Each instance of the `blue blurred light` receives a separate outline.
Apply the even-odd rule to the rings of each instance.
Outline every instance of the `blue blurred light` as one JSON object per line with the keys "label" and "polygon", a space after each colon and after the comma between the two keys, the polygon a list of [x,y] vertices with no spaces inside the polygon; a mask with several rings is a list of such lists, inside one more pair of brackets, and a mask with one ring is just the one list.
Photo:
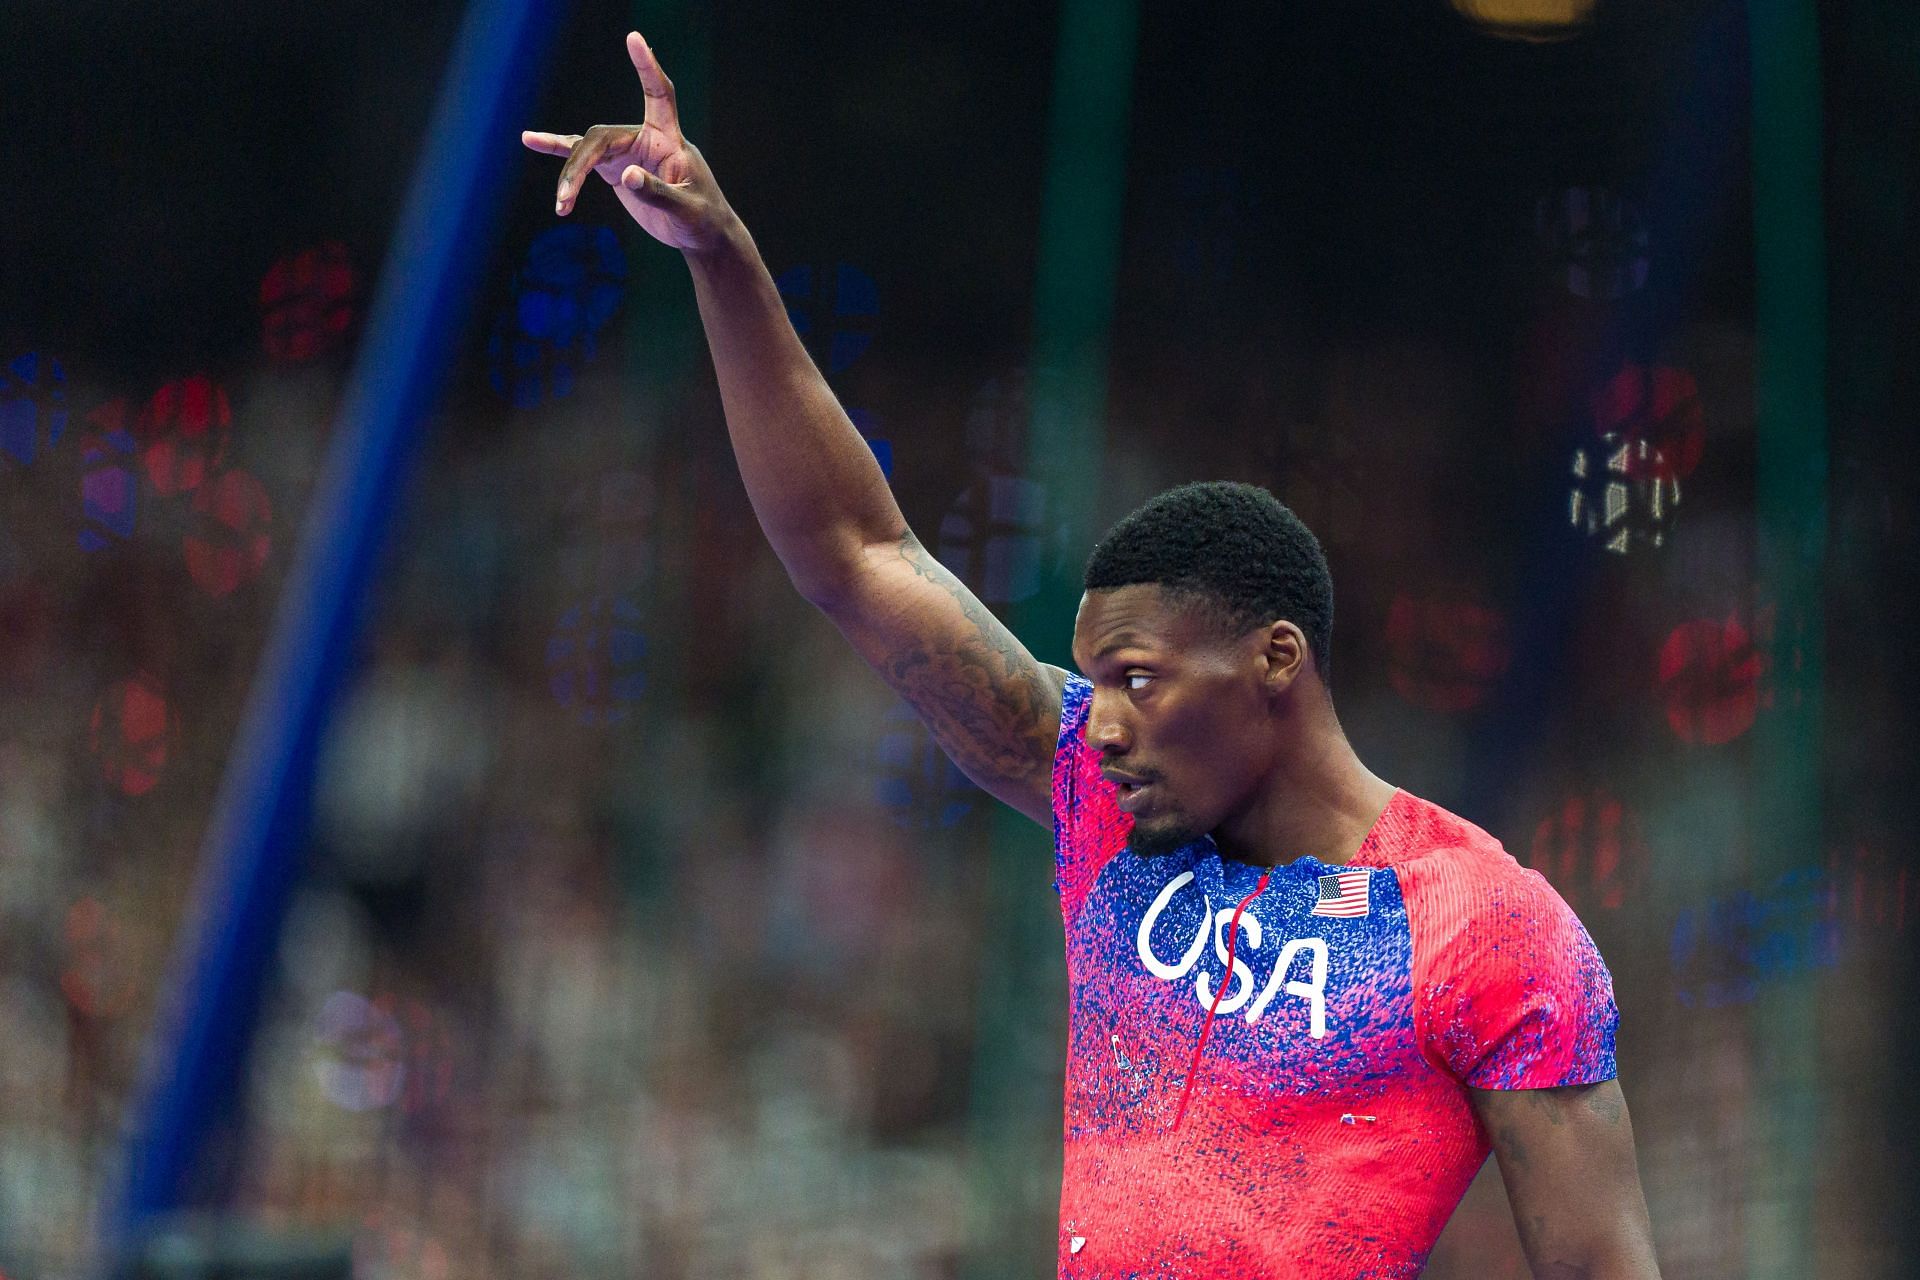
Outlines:
{"label": "blue blurred light", "polygon": [[[845,262],[834,264],[830,271],[809,265],[796,266],[780,273],[775,280],[793,327],[817,362],[821,362],[829,376],[846,371],[869,348],[873,339],[873,326],[879,315],[879,290],[874,280],[859,268]],[[831,274],[831,296],[819,297],[818,286]]]}
{"label": "blue blurred light", "polygon": [[1016,475],[987,474],[963,491],[939,524],[937,557],[990,605],[1017,603],[1038,592],[1047,536],[1048,494],[1044,486]]}
{"label": "blue blurred light", "polygon": [[950,828],[972,811],[981,793],[941,749],[907,703],[899,703],[890,710],[883,723],[883,733],[876,743],[875,760],[881,772],[875,794],[895,823],[908,829]]}
{"label": "blue blurred light", "polygon": [[1745,889],[1681,911],[1670,934],[1670,953],[1676,999],[1684,1006],[1719,1007],[1753,1000],[1764,983],[1837,965],[1840,951],[1839,925],[1832,908],[1834,896],[1827,877],[1819,868],[1803,867],[1784,874],[1761,895]]}
{"label": "blue blurred light", "polygon": [[605,725],[623,721],[645,690],[646,639],[640,627],[644,614],[634,598],[599,596],[567,609],[560,617],[545,649],[550,690],[555,700],[583,725]]}
{"label": "blue blurred light", "polygon": [[134,459],[138,448],[134,437],[124,429],[113,429],[88,437],[82,447],[81,499],[83,524],[77,538],[81,549],[91,552],[100,551],[133,535],[138,511],[138,487]]}
{"label": "blue blurred light", "polygon": [[530,245],[523,266],[514,279],[514,300],[497,315],[487,346],[490,385],[516,408],[530,408],[572,393],[577,368],[597,353],[597,335],[611,322],[623,299],[628,267],[612,228],[569,224],[544,232]]}
{"label": "blue blurred light", "polygon": [[1644,288],[1650,275],[1650,234],[1634,202],[1604,187],[1573,187],[1539,200],[1536,207],[1536,230],[1568,292],[1583,299],[1613,301]]}
{"label": "blue blurred light", "polygon": [[846,412],[850,420],[869,445],[884,475],[890,480],[893,474],[894,460],[893,447],[889,440],[877,436],[878,422],[875,416],[867,410],[847,408]]}
{"label": "blue blurred light", "polygon": [[9,360],[0,376],[0,457],[10,458],[22,466],[32,466],[37,458],[57,445],[68,424],[65,370],[57,360],[30,351]]}

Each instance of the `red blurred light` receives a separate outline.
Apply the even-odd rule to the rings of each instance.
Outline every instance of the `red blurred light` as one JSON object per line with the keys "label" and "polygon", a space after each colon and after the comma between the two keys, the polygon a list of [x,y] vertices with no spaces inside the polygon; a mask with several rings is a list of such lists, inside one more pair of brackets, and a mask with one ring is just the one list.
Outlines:
{"label": "red blurred light", "polygon": [[145,404],[134,424],[133,433],[139,443],[148,478],[155,491],[164,497],[195,491],[224,458],[232,419],[230,404],[225,389],[202,374],[166,383]]}
{"label": "red blurred light", "polygon": [[1722,621],[1696,620],[1683,623],[1670,633],[1659,652],[1658,676],[1670,728],[1685,742],[1706,745],[1721,745],[1738,737],[1752,727],[1760,702],[1761,657],[1746,628],[1732,618]]}
{"label": "red blurred light", "polygon": [[1479,704],[1509,665],[1512,657],[1507,616],[1501,610],[1466,599],[1437,596],[1416,596],[1404,592],[1396,596],[1390,608],[1386,630],[1390,682],[1403,699],[1429,710],[1451,713],[1465,711]]}
{"label": "red blurred light", "polygon": [[1827,855],[1830,888],[1829,917],[1889,928],[1896,934],[1903,933],[1910,903],[1920,909],[1920,877],[1912,876],[1907,866],[1891,857],[1880,843],[1860,840],[1847,845],[1835,845]]}
{"label": "red blurred light", "polygon": [[172,718],[160,685],[149,675],[141,673],[110,686],[95,705],[90,718],[90,744],[110,784],[132,798],[143,795],[155,788],[166,763],[172,731]]}
{"label": "red blurred light", "polygon": [[1677,368],[1626,364],[1593,399],[1594,422],[1603,436],[1616,435],[1629,444],[1646,446],[1628,451],[1626,474],[1637,479],[1682,479],[1691,474],[1702,458],[1705,438],[1705,415],[1697,383],[1690,373]]}
{"label": "red blurred light", "polygon": [[257,578],[271,553],[272,506],[264,488],[251,474],[237,468],[225,471],[196,492],[192,507],[194,523],[182,543],[189,574],[202,590],[218,599]]}
{"label": "red blurred light", "polygon": [[59,982],[62,993],[75,1010],[90,1017],[110,1016],[125,1011],[132,1002],[134,988],[124,935],[116,918],[95,898],[84,897],[71,904],[65,922],[64,935],[67,957]]}
{"label": "red blurred light", "polygon": [[1648,851],[1637,815],[1603,787],[1566,794],[1555,813],[1541,820],[1535,828],[1528,865],[1542,874],[1578,912],[1589,909],[1616,910],[1641,890],[1646,872]]}
{"label": "red blurred light", "polygon": [[262,343],[271,359],[294,364],[311,360],[338,346],[352,323],[360,282],[345,244],[330,241],[285,256],[275,262],[261,281]]}

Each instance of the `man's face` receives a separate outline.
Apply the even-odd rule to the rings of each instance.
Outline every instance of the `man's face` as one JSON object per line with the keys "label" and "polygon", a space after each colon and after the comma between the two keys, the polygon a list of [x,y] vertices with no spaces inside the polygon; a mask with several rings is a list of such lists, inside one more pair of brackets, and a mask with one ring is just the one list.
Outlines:
{"label": "man's face", "polygon": [[1086,739],[1099,753],[1102,771],[1121,785],[1120,805],[1135,818],[1128,848],[1143,857],[1164,855],[1208,833],[1246,804],[1275,760],[1275,736],[1268,690],[1265,633],[1262,629],[1236,639],[1223,636],[1202,615],[1156,585],[1137,585],[1085,593],[1078,611],[1073,647],[1075,661],[1094,686]]}

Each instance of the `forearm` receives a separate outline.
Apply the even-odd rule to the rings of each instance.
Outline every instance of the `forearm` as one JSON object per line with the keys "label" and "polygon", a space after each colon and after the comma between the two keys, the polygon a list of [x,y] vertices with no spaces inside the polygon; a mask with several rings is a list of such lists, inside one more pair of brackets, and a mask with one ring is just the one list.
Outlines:
{"label": "forearm", "polygon": [[738,466],[760,525],[801,594],[824,605],[840,590],[867,545],[897,542],[907,525],[869,446],[855,429],[792,329],[777,289],[746,229],[735,218],[714,248],[687,256]]}

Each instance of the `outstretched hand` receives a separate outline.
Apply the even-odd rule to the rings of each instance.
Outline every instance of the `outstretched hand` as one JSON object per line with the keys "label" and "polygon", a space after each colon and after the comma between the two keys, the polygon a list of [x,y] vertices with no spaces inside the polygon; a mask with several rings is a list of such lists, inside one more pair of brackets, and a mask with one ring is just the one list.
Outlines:
{"label": "outstretched hand", "polygon": [[732,214],[701,154],[681,133],[673,86],[639,32],[631,32],[626,39],[627,49],[646,98],[644,121],[636,125],[594,125],[582,135],[524,131],[523,145],[542,153],[566,157],[556,192],[556,213],[563,217],[571,211],[591,171],[610,184],[635,221],[658,241],[692,253],[710,248],[722,238]]}

